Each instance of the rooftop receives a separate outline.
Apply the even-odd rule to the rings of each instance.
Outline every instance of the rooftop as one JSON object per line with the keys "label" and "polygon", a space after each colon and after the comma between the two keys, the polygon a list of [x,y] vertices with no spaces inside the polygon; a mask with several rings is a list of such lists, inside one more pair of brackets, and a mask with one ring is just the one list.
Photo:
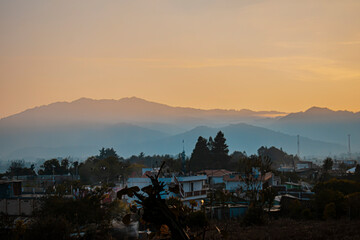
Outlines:
{"label": "rooftop", "polygon": [[199,171],[198,174],[204,174],[208,176],[215,177],[220,177],[231,174],[232,172],[229,171],[224,169],[217,169],[213,170],[207,170]]}

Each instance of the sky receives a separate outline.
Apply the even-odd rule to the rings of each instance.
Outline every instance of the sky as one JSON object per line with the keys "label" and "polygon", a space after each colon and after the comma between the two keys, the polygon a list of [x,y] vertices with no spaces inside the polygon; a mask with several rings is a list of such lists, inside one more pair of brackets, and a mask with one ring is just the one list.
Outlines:
{"label": "sky", "polygon": [[288,112],[302,111],[312,106],[328,107],[335,110],[360,111],[360,0],[320,0],[316,1],[280,0],[259,1],[255,0],[230,0],[224,1],[206,0],[157,0],[151,1],[123,0],[76,0],[41,1],[37,0],[1,0],[0,8],[0,118],[37,106],[59,101],[72,101],[82,97],[98,99],[117,99],[134,96],[174,106],[183,106],[209,109],[213,108],[232,109],[273,110]]}

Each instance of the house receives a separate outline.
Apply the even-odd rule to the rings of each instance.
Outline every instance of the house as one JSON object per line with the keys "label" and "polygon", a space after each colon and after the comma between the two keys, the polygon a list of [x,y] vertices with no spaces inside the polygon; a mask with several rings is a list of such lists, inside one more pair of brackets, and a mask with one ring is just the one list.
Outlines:
{"label": "house", "polygon": [[232,174],[224,176],[225,189],[227,193],[228,192],[233,193],[239,191],[251,190],[255,190],[259,191],[263,189],[262,179],[261,178],[259,174],[254,174],[253,180],[247,181],[246,182],[246,178],[245,174],[241,174],[237,173],[238,174]]}
{"label": "house", "polygon": [[309,161],[300,161],[296,163],[296,170],[312,169],[313,167],[313,162]]}
{"label": "house", "polygon": [[31,215],[34,210],[39,203],[39,198],[42,196],[26,195],[22,194],[22,181],[18,180],[0,180],[0,213],[9,215],[14,216],[26,215],[27,216]]}
{"label": "house", "polygon": [[199,174],[203,174],[207,176],[208,178],[208,183],[212,185],[215,184],[219,184],[224,183],[224,176],[232,174],[233,173],[229,171],[224,169],[217,169],[215,170],[204,170],[197,173]]}
{"label": "house", "polygon": [[342,164],[345,168],[350,168],[356,166],[357,162],[356,160],[334,160],[333,168],[331,169],[335,170],[339,170],[342,168]]}
{"label": "house", "polygon": [[207,180],[208,180],[206,175],[195,175],[197,176],[192,176],[174,177],[181,185],[182,190],[183,188],[184,195],[181,200],[186,202],[192,200],[201,200],[207,197],[207,192],[209,189],[207,183],[206,185]]}
{"label": "house", "polygon": [[[159,178],[159,181],[165,183],[165,190],[162,194],[162,198],[166,199],[175,196],[180,198],[183,203],[188,204],[192,200],[198,202],[198,206],[200,206],[200,202],[207,197],[207,193],[209,189],[206,183],[208,179],[206,175],[196,175],[194,176],[181,176],[177,177],[175,176],[171,177]],[[137,186],[141,189],[144,187],[151,185],[151,180],[145,176],[140,178],[129,178],[126,183],[128,188],[132,187]],[[171,184],[179,185],[179,194],[174,194],[168,190]],[[127,197],[127,201],[131,202],[138,199],[134,196],[135,197]]]}
{"label": "house", "polygon": [[281,165],[277,170],[284,173],[285,172],[293,172],[295,171],[294,166]]}
{"label": "house", "polygon": [[69,181],[80,180],[79,175],[72,175],[66,174],[68,175],[30,175],[18,176],[17,178],[22,181],[22,192],[25,193],[44,193],[47,188],[52,187],[55,185],[60,184],[64,182]]}
{"label": "house", "polygon": [[19,180],[0,180],[0,199],[17,197],[21,195],[21,190],[22,182]]}
{"label": "house", "polygon": [[265,188],[271,186],[276,186],[281,184],[281,178],[279,176],[275,176],[275,174],[271,172],[267,172],[261,177],[261,181],[263,182],[263,188]]}

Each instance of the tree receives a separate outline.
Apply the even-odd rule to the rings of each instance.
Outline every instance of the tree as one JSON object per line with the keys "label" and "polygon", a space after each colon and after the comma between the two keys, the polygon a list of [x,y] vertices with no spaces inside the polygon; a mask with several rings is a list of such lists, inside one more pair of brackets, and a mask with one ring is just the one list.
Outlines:
{"label": "tree", "polygon": [[228,154],[229,151],[228,146],[226,143],[226,140],[223,133],[220,131],[219,131],[216,136],[213,143],[211,153],[212,153],[213,165],[214,163],[213,168],[226,168],[228,165],[230,158]]}
{"label": "tree", "polygon": [[[335,210],[335,214],[334,214],[337,218],[344,214],[346,212],[345,205],[345,200],[344,196],[341,192],[329,189],[325,189],[319,192],[316,192],[315,197],[315,208],[317,212],[319,218],[326,217],[328,216],[324,216],[324,211],[328,205],[330,203],[334,204]],[[332,206],[331,208],[327,210],[332,210]]]}
{"label": "tree", "polygon": [[78,175],[79,173],[79,163],[80,162],[76,161],[72,163],[71,162],[71,167],[69,169],[70,174],[73,175]]}
{"label": "tree", "polygon": [[326,158],[323,163],[322,169],[323,167],[324,172],[328,172],[332,169],[333,165],[333,160],[330,158]]}
{"label": "tree", "polygon": [[116,152],[113,148],[103,148],[98,151],[100,152],[98,156],[95,157],[99,159],[104,159],[110,157],[114,157],[118,159],[119,159],[119,157]]}
{"label": "tree", "polygon": [[323,182],[326,181],[327,181],[331,178],[330,171],[332,170],[333,164],[333,160],[330,158],[326,158],[323,162],[321,175],[320,176],[319,180]]}
{"label": "tree", "polygon": [[30,237],[25,239],[75,239],[70,236],[70,233],[77,233],[78,235],[76,239],[80,239],[80,231],[85,231],[84,239],[112,239],[110,233],[111,221],[116,217],[121,217],[125,210],[123,206],[119,205],[121,201],[115,201],[111,203],[102,203],[106,193],[111,190],[105,186],[88,191],[84,191],[84,195],[76,198],[70,198],[60,195],[56,195],[52,194],[41,199],[41,207],[35,212],[29,227],[27,234]]}
{"label": "tree", "polygon": [[62,169],[61,167],[58,159],[52,159],[44,162],[43,165],[40,166],[41,169],[38,172],[39,175],[47,175],[58,174],[62,174]]}
{"label": "tree", "polygon": [[265,173],[271,171],[271,165],[272,163],[268,157],[264,157],[253,155],[245,160],[244,173],[243,179],[244,181],[244,185],[240,187],[239,191],[242,193],[249,202],[249,208],[244,219],[244,222],[246,225],[259,224],[263,223],[264,220],[263,215],[263,207],[267,204],[269,209],[271,208],[276,194],[274,190],[270,188],[263,189],[263,185],[261,180]]}
{"label": "tree", "polygon": [[70,161],[66,158],[61,160],[60,168],[58,174],[63,175],[70,173],[70,165],[71,167]]}
{"label": "tree", "polygon": [[273,146],[269,148],[262,146],[257,151],[259,156],[264,157],[268,157],[270,158],[272,162],[272,166],[275,168],[279,168],[282,165],[290,166],[294,167],[295,161],[296,163],[299,159],[296,156],[290,155],[285,152],[281,149],[274,147]]}
{"label": "tree", "polygon": [[12,161],[10,166],[6,174],[7,175],[11,177],[17,176],[16,177],[20,176],[29,175],[36,175],[35,170],[34,172],[35,167],[33,163],[30,168],[25,167],[25,162],[22,160],[15,160],[17,161]]}
{"label": "tree", "polygon": [[360,192],[360,183],[352,180],[340,179],[335,179],[335,178],[325,182],[320,182],[314,186],[313,190],[316,194],[324,190],[331,190],[338,191],[344,194],[345,195],[351,194],[356,192]]}
{"label": "tree", "polygon": [[194,149],[191,156],[190,161],[190,170],[193,171],[198,171],[207,167],[208,167],[209,163],[210,152],[208,147],[207,140],[204,138],[200,136],[198,139]]}
{"label": "tree", "polygon": [[[136,206],[133,211],[131,206],[130,208],[134,213],[138,213],[140,216],[140,221],[153,225],[159,233],[163,232],[162,229],[171,229],[171,239],[182,240],[187,240],[191,239],[185,230],[185,226],[179,220],[180,212],[176,213],[170,209],[166,203],[166,200],[161,197],[161,193],[165,190],[165,183],[159,181],[159,176],[163,167],[166,162],[163,162],[157,175],[155,176],[148,176],[151,180],[152,184],[141,189],[145,194],[140,193],[140,189],[136,186],[129,188],[125,188],[121,190],[117,193],[117,197],[121,200],[123,195],[133,196],[137,197],[136,203],[140,204],[142,208],[141,215]],[[123,218],[123,223],[127,225],[131,222],[131,215],[129,214]],[[179,190],[178,186],[168,190],[175,192]],[[169,231],[166,232],[170,235]],[[173,210],[180,211],[175,209]]]}
{"label": "tree", "polygon": [[338,167],[339,171],[339,172],[343,177],[345,175],[348,168],[346,164],[343,162],[341,162]]}
{"label": "tree", "polygon": [[360,176],[360,164],[357,164],[355,170],[355,174],[356,176]]}
{"label": "tree", "polygon": [[93,173],[97,178],[99,182],[104,183],[114,182],[119,179],[120,173],[123,172],[122,169],[123,165],[116,156],[111,156],[104,159],[102,159],[96,163],[93,169]]}
{"label": "tree", "polygon": [[355,192],[357,193],[348,194],[350,195],[345,196],[346,204],[348,215],[348,217],[352,219],[355,218],[360,218],[360,192]]}
{"label": "tree", "polygon": [[229,169],[236,170],[234,169],[238,169],[239,172],[242,172],[239,169],[243,168],[240,166],[244,159],[247,159],[247,156],[245,152],[235,151],[230,155],[229,168]]}
{"label": "tree", "polygon": [[111,156],[103,159],[99,159],[95,157],[90,157],[83,163],[79,164],[79,170],[80,178],[82,182],[87,184],[106,183],[114,183],[122,177],[123,179],[128,173],[129,163],[127,162],[120,161],[118,157]]}

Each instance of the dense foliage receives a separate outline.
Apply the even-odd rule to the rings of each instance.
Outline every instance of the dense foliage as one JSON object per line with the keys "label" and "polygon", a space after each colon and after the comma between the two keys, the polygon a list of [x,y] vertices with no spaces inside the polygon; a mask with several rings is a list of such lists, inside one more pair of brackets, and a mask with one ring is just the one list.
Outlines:
{"label": "dense foliage", "polygon": [[227,143],[223,133],[219,131],[213,141],[210,136],[209,141],[204,138],[200,136],[198,139],[194,149],[191,155],[190,162],[190,170],[194,172],[201,170],[208,169],[214,169],[229,168],[230,156],[228,155],[229,151]]}

